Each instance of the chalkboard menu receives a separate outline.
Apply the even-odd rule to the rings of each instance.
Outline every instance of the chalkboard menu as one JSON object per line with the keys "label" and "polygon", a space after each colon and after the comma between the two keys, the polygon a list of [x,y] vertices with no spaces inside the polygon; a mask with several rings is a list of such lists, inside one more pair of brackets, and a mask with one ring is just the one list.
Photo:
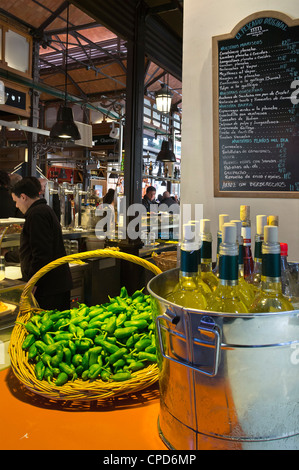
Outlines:
{"label": "chalkboard menu", "polygon": [[214,195],[224,197],[299,197],[299,20],[292,20],[282,13],[265,11],[250,16],[236,26],[230,34],[213,37],[213,93],[214,115]]}

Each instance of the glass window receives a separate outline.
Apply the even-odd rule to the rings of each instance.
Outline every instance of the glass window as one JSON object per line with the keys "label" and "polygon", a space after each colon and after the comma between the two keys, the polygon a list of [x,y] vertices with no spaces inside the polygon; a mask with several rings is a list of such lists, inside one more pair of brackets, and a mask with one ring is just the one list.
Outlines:
{"label": "glass window", "polygon": [[29,72],[29,43],[27,40],[27,38],[9,29],[5,34],[5,61],[7,62],[8,66],[22,72],[27,73]]}

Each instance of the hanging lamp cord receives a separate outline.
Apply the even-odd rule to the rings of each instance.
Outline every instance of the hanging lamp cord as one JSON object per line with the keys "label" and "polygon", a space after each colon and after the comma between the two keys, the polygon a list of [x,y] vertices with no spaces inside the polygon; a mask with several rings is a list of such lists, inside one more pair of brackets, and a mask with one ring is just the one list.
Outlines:
{"label": "hanging lamp cord", "polygon": [[68,66],[68,46],[69,28],[69,4],[68,2],[67,9],[67,20],[66,39],[66,43],[65,62],[65,107],[67,103],[67,84]]}

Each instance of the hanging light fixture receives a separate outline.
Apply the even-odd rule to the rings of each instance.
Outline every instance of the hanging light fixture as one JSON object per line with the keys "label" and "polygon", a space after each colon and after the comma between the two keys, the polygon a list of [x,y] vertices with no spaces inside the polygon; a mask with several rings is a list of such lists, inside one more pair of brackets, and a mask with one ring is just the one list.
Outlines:
{"label": "hanging light fixture", "polygon": [[50,138],[67,140],[72,141],[80,140],[81,138],[80,133],[77,126],[74,121],[73,116],[72,108],[67,106],[67,78],[68,56],[68,45],[69,23],[69,3],[67,9],[67,22],[66,41],[65,64],[65,91],[64,104],[60,106],[57,115],[57,122],[53,126],[50,132]]}
{"label": "hanging light fixture", "polygon": [[156,102],[157,110],[163,113],[169,113],[171,108],[172,94],[169,90],[168,85],[163,84],[162,83],[161,88],[159,91],[155,93],[155,98]]}
{"label": "hanging light fixture", "polygon": [[175,155],[169,146],[169,141],[165,140],[162,141],[161,149],[157,156],[156,161],[157,162],[176,162],[176,158]]}

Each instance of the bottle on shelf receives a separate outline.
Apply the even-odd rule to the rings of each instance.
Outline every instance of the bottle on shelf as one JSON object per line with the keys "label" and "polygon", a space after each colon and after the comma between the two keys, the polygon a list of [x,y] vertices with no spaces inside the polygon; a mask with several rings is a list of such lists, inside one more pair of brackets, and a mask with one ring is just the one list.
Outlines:
{"label": "bottle on shelf", "polygon": [[149,175],[152,175],[153,173],[153,166],[152,162],[150,162],[149,167]]}
{"label": "bottle on shelf", "polygon": [[212,269],[212,236],[210,226],[210,219],[200,219],[200,235],[202,243],[201,248],[201,277],[203,281],[207,284],[212,292],[215,290],[218,284],[218,278],[213,274]]}
{"label": "bottle on shelf", "polygon": [[238,284],[238,270],[239,248],[236,241],[237,237],[236,224],[225,223],[222,228],[222,241],[219,248],[219,276],[218,285],[213,295],[209,300],[207,309],[211,311],[233,313],[248,313],[248,309],[244,303],[240,298]]}
{"label": "bottle on shelf", "polygon": [[279,226],[279,217],[276,215],[269,215],[267,218],[267,225],[270,225]]}
{"label": "bottle on shelf", "polygon": [[121,167],[121,171],[124,171],[124,167],[125,155],[125,150],[122,150],[122,154]]}
{"label": "bottle on shelf", "polygon": [[250,308],[250,313],[258,313],[295,310],[290,301],[282,294],[281,275],[281,265],[280,244],[278,241],[278,226],[264,226],[264,240],[262,246],[262,265],[261,288],[260,292],[256,296]]}
{"label": "bottle on shelf", "polygon": [[250,307],[255,296],[255,292],[253,288],[244,278],[244,272],[243,249],[243,238],[241,235],[241,220],[232,220],[229,222],[236,226],[237,235],[238,253],[238,282],[239,296],[248,309]]}
{"label": "bottle on shelf", "polygon": [[256,232],[255,237],[254,260],[254,269],[252,274],[247,278],[247,282],[254,286],[257,290],[260,287],[262,270],[262,245],[264,237],[264,228],[267,224],[267,215],[256,215]]}
{"label": "bottle on shelf", "polygon": [[222,228],[224,223],[228,223],[229,221],[229,215],[227,214],[219,214],[219,222],[217,234],[217,246],[216,263],[214,268],[212,272],[217,277],[219,277],[219,250],[220,244],[222,240]]}
{"label": "bottle on shelf", "polygon": [[167,296],[167,300],[183,307],[188,308],[192,308],[201,310],[205,310],[207,305],[207,300],[205,295],[198,285],[198,255],[199,243],[192,234],[194,233],[192,224],[184,224],[183,229],[183,237],[180,248],[180,264],[179,281],[171,293]]}
{"label": "bottle on shelf", "polygon": [[251,246],[251,229],[250,210],[250,206],[246,205],[240,205],[240,219],[242,223],[241,234],[243,238],[243,249],[244,271],[244,276],[245,280],[252,274],[254,267]]}

